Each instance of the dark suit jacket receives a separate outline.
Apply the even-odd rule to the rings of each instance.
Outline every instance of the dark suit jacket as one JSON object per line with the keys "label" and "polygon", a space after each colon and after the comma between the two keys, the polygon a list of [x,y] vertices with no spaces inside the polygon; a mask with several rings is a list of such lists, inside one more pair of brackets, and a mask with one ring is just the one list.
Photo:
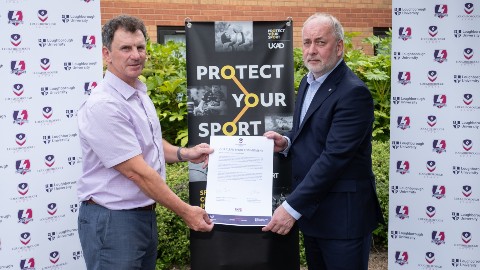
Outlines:
{"label": "dark suit jacket", "polygon": [[293,128],[287,135],[292,142],[288,154],[292,161],[293,191],[287,199],[288,204],[303,215],[298,221],[301,231],[308,236],[331,239],[349,239],[362,237],[373,231],[383,219],[376,193],[371,158],[371,138],[374,116],[373,99],[367,87],[342,61],[328,76],[315,95],[300,127],[299,120],[304,95],[309,87],[305,76],[300,83],[294,113]]}

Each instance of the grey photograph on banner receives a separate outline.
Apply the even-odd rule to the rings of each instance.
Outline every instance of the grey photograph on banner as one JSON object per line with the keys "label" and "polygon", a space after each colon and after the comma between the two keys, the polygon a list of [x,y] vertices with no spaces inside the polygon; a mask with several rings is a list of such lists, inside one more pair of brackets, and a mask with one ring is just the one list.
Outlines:
{"label": "grey photograph on banner", "polygon": [[246,22],[239,21],[235,22],[223,21],[215,22],[215,48],[216,52],[224,52],[247,51],[251,51],[253,48],[253,25],[251,21],[244,21]]}
{"label": "grey photograph on banner", "polygon": [[187,90],[187,104],[188,112],[195,116],[221,115],[225,115],[227,108],[227,104],[226,85],[221,85],[216,84],[214,85],[189,87]]}
{"label": "grey photograph on banner", "polygon": [[275,114],[271,115],[266,115],[265,118],[265,130],[270,130],[283,134],[288,131],[292,129],[293,123],[293,117],[292,115],[280,114]]}

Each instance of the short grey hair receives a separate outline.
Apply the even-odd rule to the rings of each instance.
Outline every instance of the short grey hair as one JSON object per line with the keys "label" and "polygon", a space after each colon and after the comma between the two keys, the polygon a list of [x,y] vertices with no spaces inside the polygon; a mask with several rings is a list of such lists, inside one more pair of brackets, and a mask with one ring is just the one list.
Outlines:
{"label": "short grey hair", "polygon": [[304,26],[309,22],[313,20],[319,19],[322,20],[329,20],[335,36],[337,40],[337,41],[342,40],[344,40],[344,30],[342,25],[338,19],[332,15],[325,13],[316,13],[307,18],[303,25]]}
{"label": "short grey hair", "polygon": [[134,33],[139,29],[147,40],[147,31],[143,21],[138,18],[128,15],[119,15],[106,22],[102,28],[102,41],[104,46],[111,50],[111,44],[112,44],[115,32],[120,28],[121,28],[129,32]]}

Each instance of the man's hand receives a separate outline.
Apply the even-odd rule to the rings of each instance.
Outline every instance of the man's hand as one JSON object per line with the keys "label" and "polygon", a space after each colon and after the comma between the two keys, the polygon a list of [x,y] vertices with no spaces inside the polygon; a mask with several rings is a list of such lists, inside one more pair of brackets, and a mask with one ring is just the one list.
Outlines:
{"label": "man's hand", "polygon": [[273,139],[274,141],[274,152],[278,152],[282,151],[286,149],[288,145],[288,142],[283,136],[276,132],[272,131],[266,131],[263,136],[267,137],[269,139]]}
{"label": "man's hand", "polygon": [[270,231],[277,233],[281,235],[285,235],[289,233],[294,224],[296,220],[286,211],[284,207],[280,205],[274,212],[274,213],[270,222],[264,227],[261,230],[265,232]]}
{"label": "man's hand", "polygon": [[190,148],[183,148],[181,154],[183,158],[191,162],[196,164],[200,163],[204,163],[202,167],[204,169],[208,166],[209,154],[213,153],[214,150],[208,145],[210,144],[202,143]]}
{"label": "man's hand", "polygon": [[210,232],[213,228],[214,224],[213,223],[208,216],[208,215],[205,210],[197,206],[191,206],[188,212],[183,215],[182,214],[182,218],[186,224],[189,228],[195,231],[206,232]]}

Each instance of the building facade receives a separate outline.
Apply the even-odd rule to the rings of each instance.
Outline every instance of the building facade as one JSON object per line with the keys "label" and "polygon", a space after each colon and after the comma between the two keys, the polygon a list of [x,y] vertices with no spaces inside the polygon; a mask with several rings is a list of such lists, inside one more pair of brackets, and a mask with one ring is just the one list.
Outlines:
{"label": "building facade", "polygon": [[[301,47],[301,28],[304,20],[316,12],[325,12],[335,15],[342,23],[346,32],[356,32],[360,33],[353,41],[356,46],[361,46],[361,39],[379,33],[391,27],[392,19],[391,0],[325,0],[321,1],[315,0],[101,0],[102,23],[118,14],[127,14],[139,17],[145,22],[149,37],[154,41],[161,42],[174,38],[177,34],[181,40],[186,18],[192,21],[271,21],[292,19],[294,28],[294,47]],[[367,53],[371,53],[373,48],[364,48]]]}

